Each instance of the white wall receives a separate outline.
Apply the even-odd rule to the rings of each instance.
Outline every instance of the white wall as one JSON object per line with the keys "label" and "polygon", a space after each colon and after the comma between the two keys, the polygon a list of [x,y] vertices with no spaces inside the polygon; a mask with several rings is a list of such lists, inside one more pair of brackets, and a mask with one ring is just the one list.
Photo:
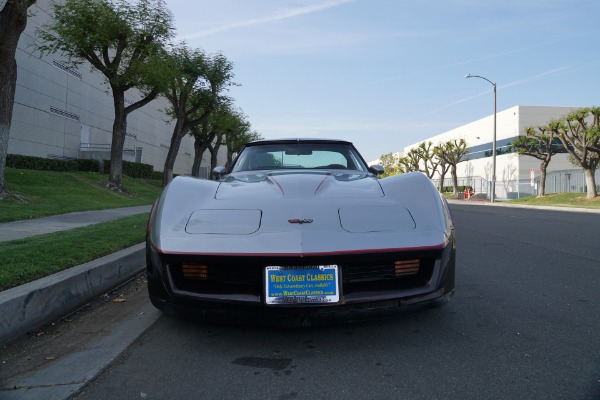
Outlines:
{"label": "white wall", "polygon": [[[547,124],[550,120],[560,118],[575,109],[572,107],[530,106],[515,106],[497,113],[496,138],[497,142],[524,134],[527,127]],[[432,137],[423,141],[437,144],[451,140],[464,138],[469,148],[481,145],[491,153],[494,127],[493,114],[488,116]],[[514,181],[530,179],[530,169],[534,169],[536,177],[540,174],[540,161],[530,156],[521,156],[513,154],[498,154],[496,158],[496,181],[509,183]],[[471,159],[460,163],[457,168],[459,178],[468,178],[481,177],[488,181],[492,180],[492,157],[474,159],[474,154],[471,154]],[[554,155],[548,167],[548,172],[558,170],[572,169],[576,168],[569,162],[566,154]],[[419,145],[419,142],[404,148],[405,152]],[[500,198],[501,186],[497,186],[497,193]]]}
{"label": "white wall", "polygon": [[[109,159],[114,113],[112,95],[103,75],[90,69],[89,64],[84,64],[75,69],[67,70],[59,67],[64,60],[59,54],[41,56],[32,45],[36,40],[36,29],[50,20],[50,0],[39,0],[31,8],[27,27],[21,36],[16,56],[18,67],[18,75],[14,109],[8,148],[8,153],[44,157],[89,158],[92,154],[97,156],[101,154],[103,159]],[[141,162],[153,165],[155,170],[162,172],[174,123],[164,112],[169,104],[163,97],[128,115],[124,160],[134,161],[136,148],[142,148]],[[175,174],[190,174],[193,161],[193,140],[189,136],[183,140],[174,169]],[[138,91],[131,90],[126,93],[126,101],[136,102],[140,95]],[[226,161],[225,150],[223,146],[219,156],[219,164],[223,165]],[[210,153],[205,152],[202,166],[209,166]]]}

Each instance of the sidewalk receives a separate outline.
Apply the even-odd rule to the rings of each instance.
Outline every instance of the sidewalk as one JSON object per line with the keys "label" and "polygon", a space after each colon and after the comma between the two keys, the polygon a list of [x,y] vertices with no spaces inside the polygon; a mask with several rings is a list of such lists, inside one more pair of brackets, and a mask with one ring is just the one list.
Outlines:
{"label": "sidewalk", "polygon": [[0,242],[15,240],[37,235],[56,232],[103,222],[109,221],[127,216],[138,214],[150,211],[151,207],[150,205],[112,209],[78,212],[41,218],[4,223],[0,223]]}
{"label": "sidewalk", "polygon": [[[145,245],[141,243],[134,246],[92,261],[26,284],[0,292],[0,345],[74,311],[96,296],[103,294],[141,272],[145,265]],[[0,242],[20,239],[37,235],[60,231],[107,221],[150,211],[151,205],[73,213],[36,219],[4,223],[0,224]]]}

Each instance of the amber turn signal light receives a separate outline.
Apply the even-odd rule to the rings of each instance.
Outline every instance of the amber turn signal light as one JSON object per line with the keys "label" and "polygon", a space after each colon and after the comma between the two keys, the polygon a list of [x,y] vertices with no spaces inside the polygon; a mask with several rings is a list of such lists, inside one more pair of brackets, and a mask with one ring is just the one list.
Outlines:
{"label": "amber turn signal light", "polygon": [[395,273],[396,277],[415,274],[418,273],[420,265],[421,259],[414,259],[412,260],[396,260],[394,263]]}
{"label": "amber turn signal light", "polygon": [[208,266],[206,265],[198,264],[182,263],[182,271],[185,278],[190,279],[198,279],[202,280],[208,278]]}

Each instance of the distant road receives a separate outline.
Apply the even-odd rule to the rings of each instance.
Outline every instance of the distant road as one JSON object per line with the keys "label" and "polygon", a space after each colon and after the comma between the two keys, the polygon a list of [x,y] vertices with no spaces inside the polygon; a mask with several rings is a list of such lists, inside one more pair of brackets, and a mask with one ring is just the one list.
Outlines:
{"label": "distant road", "polygon": [[163,316],[110,367],[76,399],[184,399],[188,398],[209,399],[524,399],[600,399],[600,215],[579,213],[465,205],[450,205],[458,228],[457,291],[453,302],[442,308],[406,314],[393,320],[307,329],[287,329],[199,324]]}

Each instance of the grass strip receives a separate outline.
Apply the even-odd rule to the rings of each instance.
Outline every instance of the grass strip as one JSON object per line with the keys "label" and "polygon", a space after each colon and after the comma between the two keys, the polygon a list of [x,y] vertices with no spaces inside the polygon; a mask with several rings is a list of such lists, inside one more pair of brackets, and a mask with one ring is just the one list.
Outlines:
{"label": "grass strip", "polygon": [[[552,206],[570,208],[577,208],[600,209],[600,196],[593,199],[587,199],[585,193],[561,193],[557,194],[549,194],[542,197],[530,196],[512,200],[500,200],[499,202],[506,204],[517,204],[535,206]],[[444,193],[444,196],[448,199],[455,199],[457,198],[450,193]],[[464,198],[460,193],[458,199],[462,200]]]}
{"label": "grass strip", "polygon": [[107,190],[108,175],[85,172],[54,172],[6,168],[5,173],[5,179],[8,189],[12,196],[0,201],[0,222],[6,222],[36,218],[79,211],[96,210],[144,205],[152,204],[161,194],[161,181],[156,180],[136,179],[124,176],[123,183],[128,193],[126,195]]}
{"label": "grass strip", "polygon": [[65,231],[42,235],[29,238],[0,243],[0,291],[8,289],[93,260],[145,241],[146,226],[148,217],[148,212],[111,221]]}
{"label": "grass strip", "polygon": [[593,199],[587,199],[585,193],[559,193],[557,194],[550,194],[543,197],[538,197],[532,196],[508,201],[507,203],[537,206],[547,206],[570,207],[583,208],[600,209],[600,196]]}

